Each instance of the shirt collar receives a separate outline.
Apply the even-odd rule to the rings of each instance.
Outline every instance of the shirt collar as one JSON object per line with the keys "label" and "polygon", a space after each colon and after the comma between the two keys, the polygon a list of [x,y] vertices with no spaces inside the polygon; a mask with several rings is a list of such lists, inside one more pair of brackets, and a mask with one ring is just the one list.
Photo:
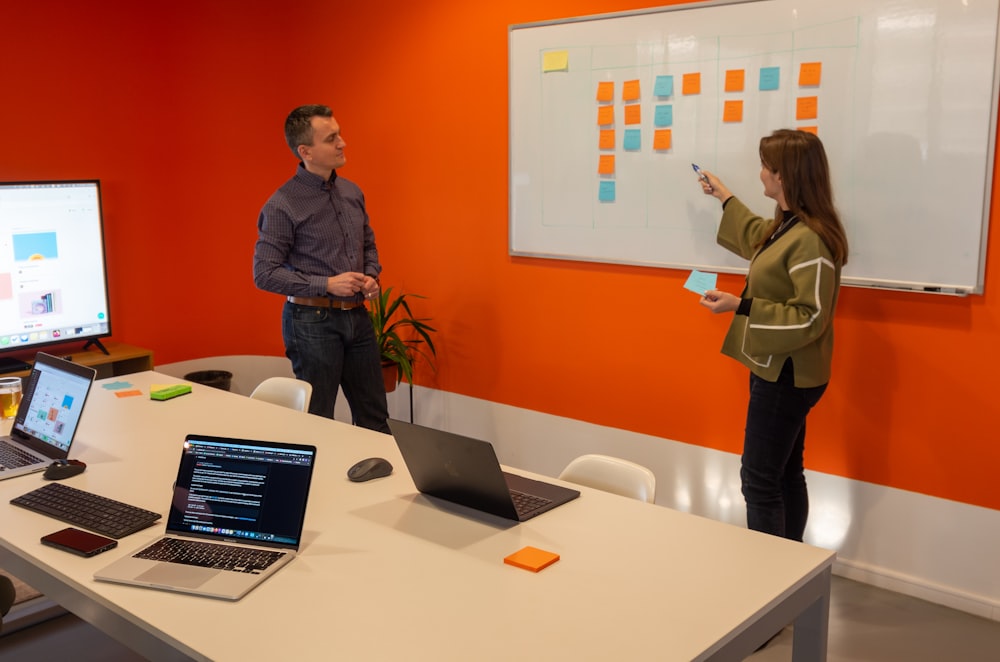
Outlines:
{"label": "shirt collar", "polygon": [[314,188],[329,189],[335,182],[337,178],[337,171],[333,170],[329,179],[325,180],[319,176],[307,170],[301,160],[297,167],[295,178],[302,183]]}

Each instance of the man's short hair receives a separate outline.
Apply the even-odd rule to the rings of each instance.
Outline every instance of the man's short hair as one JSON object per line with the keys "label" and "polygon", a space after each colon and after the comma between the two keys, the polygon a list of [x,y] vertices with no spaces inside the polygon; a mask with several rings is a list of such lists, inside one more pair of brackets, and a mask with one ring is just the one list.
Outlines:
{"label": "man's short hair", "polygon": [[311,123],[313,117],[320,117],[329,118],[333,116],[332,111],[328,106],[316,104],[299,106],[289,114],[285,122],[285,133],[286,141],[296,158],[301,159],[297,150],[298,145],[313,145],[313,129]]}

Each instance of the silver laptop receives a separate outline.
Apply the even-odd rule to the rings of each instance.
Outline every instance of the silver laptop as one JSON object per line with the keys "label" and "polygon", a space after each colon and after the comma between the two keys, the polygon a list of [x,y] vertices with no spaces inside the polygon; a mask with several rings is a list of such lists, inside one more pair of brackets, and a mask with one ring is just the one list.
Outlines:
{"label": "silver laptop", "polygon": [[491,443],[451,433],[391,419],[388,423],[401,454],[417,489],[422,493],[511,520],[524,521],[578,498],[580,491],[502,471]]}
{"label": "silver laptop", "polygon": [[299,549],[316,453],[316,446],[193,435],[188,435],[184,441],[177,478],[173,491],[165,535],[93,574],[95,579],[237,601],[292,560]]}
{"label": "silver laptop", "polygon": [[44,470],[55,460],[66,460],[79,425],[86,400],[96,375],[96,369],[39,352],[29,375],[23,379],[22,399],[9,435],[0,437],[0,480]]}

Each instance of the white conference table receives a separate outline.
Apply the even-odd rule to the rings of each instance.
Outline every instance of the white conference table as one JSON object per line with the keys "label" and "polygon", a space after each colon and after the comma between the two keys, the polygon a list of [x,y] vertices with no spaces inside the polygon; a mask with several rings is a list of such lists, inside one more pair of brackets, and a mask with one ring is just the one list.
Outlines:
{"label": "white conference table", "polygon": [[[188,395],[163,402],[148,399],[149,384],[177,382],[166,375],[146,372],[98,381],[92,390],[71,456],[87,462],[88,469],[65,483],[165,514],[185,433],[314,443],[319,448],[300,556],[237,603],[93,581],[93,572],[163,533],[163,523],[120,540],[117,549],[86,559],[41,545],[38,538],[65,526],[58,521],[8,504],[10,500],[45,483],[39,474],[0,481],[0,565],[83,619],[150,659],[245,660],[263,659],[494,660],[529,659],[602,660],[739,660],[788,623],[794,622],[794,660],[826,660],[832,552],[583,487],[581,498],[518,526],[417,494],[391,437],[199,385]],[[562,560],[536,574],[505,564],[502,558],[527,544],[559,553]],[[344,473],[357,459],[384,456],[396,467],[392,476],[364,483],[350,483]],[[120,398],[106,386],[124,380],[144,395]]]}

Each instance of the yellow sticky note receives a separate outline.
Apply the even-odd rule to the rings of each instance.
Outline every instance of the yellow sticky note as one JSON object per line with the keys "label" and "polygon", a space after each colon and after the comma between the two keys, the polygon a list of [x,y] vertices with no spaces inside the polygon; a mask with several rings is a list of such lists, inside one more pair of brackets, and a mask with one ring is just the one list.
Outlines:
{"label": "yellow sticky note", "polygon": [[743,100],[728,100],[724,102],[723,119],[724,122],[742,122],[743,116]]}
{"label": "yellow sticky note", "polygon": [[598,109],[598,125],[603,126],[614,124],[614,106],[607,105],[609,106],[600,106]]}
{"label": "yellow sticky note", "polygon": [[809,97],[799,97],[796,101],[796,120],[816,119],[818,112],[818,99],[814,96]]}
{"label": "yellow sticky note", "polygon": [[598,83],[596,100],[602,102],[609,102],[613,101],[614,89],[614,83],[609,81],[604,81]]}
{"label": "yellow sticky note", "polygon": [[614,174],[615,168],[615,155],[600,155],[599,159],[598,174],[605,175]]}
{"label": "yellow sticky note", "polygon": [[662,151],[671,149],[672,141],[672,133],[671,129],[659,129],[654,131],[653,144],[654,150]]}
{"label": "yellow sticky note", "polygon": [[624,101],[635,101],[640,99],[640,81],[636,79],[634,80],[629,80],[624,82],[623,87],[623,93],[622,97]]}
{"label": "yellow sticky note", "polygon": [[687,73],[682,76],[682,94],[688,95],[700,94],[700,86],[701,82],[700,77],[700,73],[697,72],[693,73]]}
{"label": "yellow sticky note", "polygon": [[741,68],[736,70],[727,70],[725,74],[725,79],[724,88],[726,92],[740,92],[744,90],[745,71]]}
{"label": "yellow sticky note", "polygon": [[615,145],[615,129],[607,129],[599,131],[599,149],[604,150],[614,149]]}
{"label": "yellow sticky note", "polygon": [[543,72],[547,73],[549,72],[568,71],[569,67],[569,56],[568,51],[563,50],[561,51],[548,51],[543,54]]}
{"label": "yellow sticky note", "polygon": [[800,64],[799,81],[799,86],[816,86],[820,85],[822,66],[822,62],[810,62]]}
{"label": "yellow sticky note", "polygon": [[625,106],[625,124],[628,125],[641,124],[641,104],[631,104]]}

